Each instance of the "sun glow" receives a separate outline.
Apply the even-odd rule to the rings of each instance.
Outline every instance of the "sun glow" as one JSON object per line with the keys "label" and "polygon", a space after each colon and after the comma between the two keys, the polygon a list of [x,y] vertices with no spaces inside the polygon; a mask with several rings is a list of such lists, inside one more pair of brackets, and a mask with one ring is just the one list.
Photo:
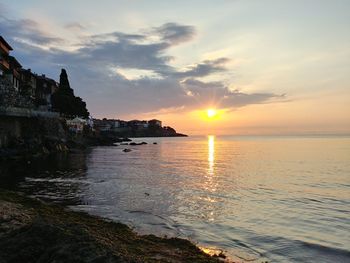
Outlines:
{"label": "sun glow", "polygon": [[216,116],[217,115],[217,111],[214,109],[211,108],[207,110],[207,116],[208,118],[212,118]]}
{"label": "sun glow", "polygon": [[213,126],[214,124],[217,125],[225,116],[225,110],[223,109],[217,109],[213,107],[214,108],[204,108],[194,111],[193,112],[194,116],[199,117],[199,119],[203,121],[203,123],[207,123],[207,125],[209,125]]}

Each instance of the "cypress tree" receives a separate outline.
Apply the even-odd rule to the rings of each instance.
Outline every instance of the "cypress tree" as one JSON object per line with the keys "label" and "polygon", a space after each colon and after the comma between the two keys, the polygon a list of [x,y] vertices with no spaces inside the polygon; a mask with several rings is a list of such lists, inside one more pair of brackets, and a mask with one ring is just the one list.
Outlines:
{"label": "cypress tree", "polygon": [[60,81],[58,89],[52,96],[51,100],[53,109],[67,116],[72,117],[76,116],[86,118],[90,115],[86,107],[86,104],[81,98],[74,95],[74,90],[70,86],[67,73],[65,69],[62,69],[60,76]]}
{"label": "cypress tree", "polygon": [[62,69],[61,72],[60,76],[59,89],[62,90],[60,91],[65,93],[65,94],[74,96],[74,92],[72,88],[70,86],[67,73],[65,69]]}

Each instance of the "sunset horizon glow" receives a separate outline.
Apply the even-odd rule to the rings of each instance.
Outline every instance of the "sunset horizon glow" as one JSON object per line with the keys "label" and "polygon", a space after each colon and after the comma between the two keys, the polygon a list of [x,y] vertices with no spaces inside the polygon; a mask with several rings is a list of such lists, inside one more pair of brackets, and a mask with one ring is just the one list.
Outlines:
{"label": "sunset horizon glow", "polygon": [[102,3],[87,1],[71,1],[49,2],[41,0],[27,1],[4,1],[0,2],[0,32],[13,48],[13,54],[23,66],[57,80],[62,67],[66,69],[72,87],[77,95],[83,98],[92,117],[130,120],[160,119],[164,125],[173,127],[179,132],[191,135],[220,134],[264,135],[283,134],[350,134],[350,46],[349,19],[350,1],[315,1],[303,2],[266,0],[263,7],[259,1],[196,1],[172,3],[153,1],[141,4],[137,1],[115,1],[107,0]]}

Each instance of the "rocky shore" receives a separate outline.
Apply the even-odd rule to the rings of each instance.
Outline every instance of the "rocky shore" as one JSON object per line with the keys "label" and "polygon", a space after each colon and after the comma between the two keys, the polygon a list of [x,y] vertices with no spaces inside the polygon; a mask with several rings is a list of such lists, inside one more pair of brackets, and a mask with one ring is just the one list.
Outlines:
{"label": "rocky shore", "polygon": [[119,143],[132,141],[127,137],[182,137],[187,135],[176,133],[175,130],[168,128],[162,128],[142,133],[130,132],[122,134],[111,132],[98,133],[90,130],[78,134],[70,132],[66,124],[65,118],[44,118],[40,117],[32,118],[20,118],[0,116],[0,161],[12,159],[29,159],[45,155],[52,153],[73,151],[86,149],[92,146],[114,146]]}
{"label": "rocky shore", "polygon": [[80,212],[74,212],[57,205],[47,204],[15,193],[0,189],[0,262],[4,263],[17,262],[57,262],[75,262],[141,262],[209,262],[223,262],[219,257],[209,256],[189,241],[177,238],[162,238],[151,235],[138,235],[125,225],[112,222]]}

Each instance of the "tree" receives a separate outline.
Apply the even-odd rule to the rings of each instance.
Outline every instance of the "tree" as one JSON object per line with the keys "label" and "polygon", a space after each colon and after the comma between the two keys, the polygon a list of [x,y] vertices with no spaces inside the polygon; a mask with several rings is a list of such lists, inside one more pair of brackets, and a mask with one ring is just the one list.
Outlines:
{"label": "tree", "polygon": [[61,72],[60,77],[59,88],[61,92],[63,92],[68,95],[74,96],[74,92],[72,88],[70,86],[67,73],[65,69],[62,69]]}
{"label": "tree", "polygon": [[60,76],[60,81],[59,86],[56,92],[52,96],[51,100],[53,109],[67,116],[71,116],[72,117],[77,116],[85,118],[88,118],[89,113],[86,107],[86,103],[80,97],[76,97],[73,90],[70,86],[67,73],[65,69],[62,69]]}

